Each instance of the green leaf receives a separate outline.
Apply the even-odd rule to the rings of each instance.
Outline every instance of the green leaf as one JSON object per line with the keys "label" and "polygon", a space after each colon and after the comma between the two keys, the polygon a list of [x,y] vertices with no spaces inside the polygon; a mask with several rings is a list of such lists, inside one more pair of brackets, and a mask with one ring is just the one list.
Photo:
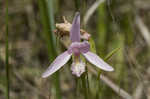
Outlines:
{"label": "green leaf", "polygon": [[105,58],[103,59],[106,61],[112,57],[112,55],[113,55],[117,52],[118,52],[119,49],[120,51],[120,47],[115,49],[114,50],[107,54]]}
{"label": "green leaf", "polygon": [[[117,48],[113,50],[109,53],[108,53],[104,59],[106,61],[112,57],[112,55],[114,55],[117,51],[118,53],[118,51],[120,48],[121,47]],[[100,69],[98,73],[98,78],[97,78],[98,80],[102,71]]]}

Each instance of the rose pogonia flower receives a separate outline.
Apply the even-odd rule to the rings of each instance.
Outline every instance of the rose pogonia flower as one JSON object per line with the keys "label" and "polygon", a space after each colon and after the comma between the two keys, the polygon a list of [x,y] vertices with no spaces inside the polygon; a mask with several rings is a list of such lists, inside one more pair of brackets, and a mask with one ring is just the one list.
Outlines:
{"label": "rose pogonia flower", "polygon": [[70,39],[72,42],[68,49],[68,50],[56,57],[56,58],[48,68],[43,74],[42,77],[45,78],[53,74],[54,73],[67,63],[71,57],[72,55],[73,57],[73,62],[71,67],[72,73],[72,74],[77,75],[75,76],[80,77],[83,72],[85,72],[85,64],[80,58],[81,53],[88,61],[97,67],[103,70],[108,71],[113,71],[114,69],[100,58],[99,56],[94,53],[90,52],[90,44],[86,41],[80,42],[80,16],[79,12],[77,12],[73,20],[72,26],[70,32]]}

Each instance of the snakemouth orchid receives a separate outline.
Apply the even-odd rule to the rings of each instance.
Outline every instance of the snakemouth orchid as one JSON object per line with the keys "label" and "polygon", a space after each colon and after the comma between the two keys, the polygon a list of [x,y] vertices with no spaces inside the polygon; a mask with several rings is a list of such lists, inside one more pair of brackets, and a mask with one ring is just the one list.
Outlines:
{"label": "snakemouth orchid", "polygon": [[71,66],[71,68],[72,74],[78,76],[76,77],[80,77],[83,72],[84,74],[85,70],[85,66],[86,66],[85,62],[82,61],[80,57],[81,54],[92,64],[101,69],[105,71],[113,71],[114,69],[100,58],[99,56],[94,53],[93,54],[90,50],[90,44],[86,41],[80,42],[80,16],[79,12],[77,12],[73,20],[72,26],[70,30],[70,36],[71,44],[68,49],[68,50],[64,52],[58,56],[56,58],[50,65],[46,71],[42,74],[42,77],[45,78],[53,74],[54,73],[67,63],[71,57],[72,55],[73,57],[73,62]]}

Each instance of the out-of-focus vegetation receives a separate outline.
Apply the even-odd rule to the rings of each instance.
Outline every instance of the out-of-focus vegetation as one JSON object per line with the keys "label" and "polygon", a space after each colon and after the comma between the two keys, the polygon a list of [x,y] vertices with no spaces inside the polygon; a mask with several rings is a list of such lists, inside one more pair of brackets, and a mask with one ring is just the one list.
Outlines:
{"label": "out-of-focus vegetation", "polygon": [[[85,25],[83,21],[88,11],[97,0],[52,0],[28,0],[8,0],[8,35],[9,53],[6,52],[5,47],[7,44],[6,34],[7,30],[6,20],[6,0],[1,0],[0,3],[0,42],[0,99],[6,99],[6,89],[7,85],[6,78],[7,78],[6,71],[7,60],[6,55],[9,56],[9,73],[10,99],[88,99],[124,99],[122,98],[128,99],[132,97],[132,99],[150,99],[150,4],[150,0],[106,0],[98,6]],[[71,61],[63,68],[53,75],[45,79],[41,78],[41,75],[44,71],[60,52],[66,49],[60,40],[60,37],[56,37],[53,32],[55,28],[55,23],[62,23],[63,19],[62,16],[65,16],[68,21],[72,22],[74,14],[79,9],[81,13],[81,27],[89,33],[91,34],[92,39],[96,43],[91,45],[95,45],[96,51],[103,59],[107,59],[106,61],[115,68],[115,72],[106,72],[100,71],[101,79],[98,78],[99,71],[93,66],[89,66],[88,71],[81,78],[77,78],[72,75],[70,69]],[[91,49],[95,51],[95,48]]]}

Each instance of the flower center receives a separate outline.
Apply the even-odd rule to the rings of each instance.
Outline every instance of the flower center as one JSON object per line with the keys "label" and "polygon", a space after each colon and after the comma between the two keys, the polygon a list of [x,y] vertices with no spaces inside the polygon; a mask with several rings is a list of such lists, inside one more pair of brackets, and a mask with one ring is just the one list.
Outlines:
{"label": "flower center", "polygon": [[89,51],[90,47],[89,43],[86,41],[82,42],[73,42],[70,46],[68,50],[69,55],[70,54],[72,53],[76,56],[79,56],[81,52],[82,53],[85,53]]}

